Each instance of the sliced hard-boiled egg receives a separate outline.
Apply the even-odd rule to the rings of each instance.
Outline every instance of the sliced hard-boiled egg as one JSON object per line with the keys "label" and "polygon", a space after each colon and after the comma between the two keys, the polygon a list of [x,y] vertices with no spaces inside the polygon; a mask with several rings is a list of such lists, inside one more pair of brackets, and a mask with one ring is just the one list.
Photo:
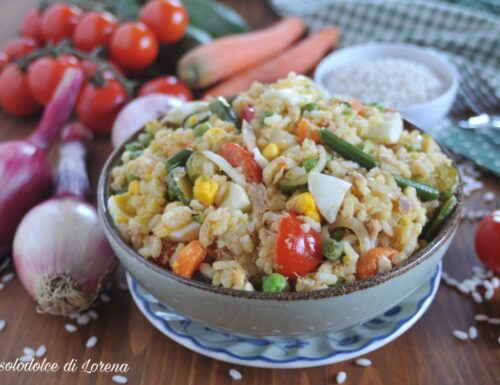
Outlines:
{"label": "sliced hard-boiled egg", "polygon": [[329,223],[334,223],[346,193],[351,187],[350,183],[338,178],[328,175],[315,172],[310,172],[308,179],[308,188],[314,199],[317,207],[321,214]]}
{"label": "sliced hard-boiled egg", "polygon": [[201,226],[198,222],[191,222],[183,227],[177,230],[171,231],[167,236],[167,240],[174,242],[188,242],[193,240],[198,239],[199,233]]}
{"label": "sliced hard-boiled egg", "polygon": [[237,209],[243,211],[247,211],[251,206],[250,200],[244,188],[237,184],[232,182],[228,182],[227,189],[221,202],[219,206],[222,207]]}
{"label": "sliced hard-boiled egg", "polygon": [[397,112],[386,112],[384,115],[373,117],[369,120],[369,126],[367,138],[372,140],[376,143],[381,144],[394,144],[398,142],[403,130],[403,121],[400,114]]}

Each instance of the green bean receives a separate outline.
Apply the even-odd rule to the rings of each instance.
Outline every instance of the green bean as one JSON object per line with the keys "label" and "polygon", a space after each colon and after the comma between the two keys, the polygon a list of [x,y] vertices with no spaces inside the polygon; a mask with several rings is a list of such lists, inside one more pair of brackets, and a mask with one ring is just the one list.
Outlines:
{"label": "green bean", "polygon": [[285,291],[288,287],[288,283],[286,278],[282,275],[278,273],[272,273],[272,274],[264,278],[262,286],[262,290],[265,292],[274,293],[279,293]]}
{"label": "green bean", "polygon": [[395,180],[399,187],[403,189],[407,187],[411,187],[415,188],[418,196],[423,200],[433,200],[438,199],[440,194],[438,190],[426,184],[410,179],[398,175],[394,175]]}
{"label": "green bean", "polygon": [[457,198],[453,195],[446,200],[430,222],[427,224],[422,233],[422,238],[429,241],[435,236],[441,227],[447,217],[450,215],[457,203]]}
{"label": "green bean", "polygon": [[377,162],[369,155],[364,152],[355,146],[349,143],[335,134],[324,129],[320,131],[322,141],[330,148],[346,159],[351,160],[355,162],[368,169],[370,169],[377,166]]}
{"label": "green bean", "polygon": [[170,170],[177,167],[185,165],[187,160],[189,157],[194,151],[191,149],[187,148],[182,150],[171,156],[165,161],[166,163],[167,170]]}
{"label": "green bean", "polygon": [[332,238],[330,238],[323,243],[322,248],[322,252],[325,258],[326,258],[333,261],[337,261],[341,259],[344,253],[344,251],[342,245],[336,240]]}

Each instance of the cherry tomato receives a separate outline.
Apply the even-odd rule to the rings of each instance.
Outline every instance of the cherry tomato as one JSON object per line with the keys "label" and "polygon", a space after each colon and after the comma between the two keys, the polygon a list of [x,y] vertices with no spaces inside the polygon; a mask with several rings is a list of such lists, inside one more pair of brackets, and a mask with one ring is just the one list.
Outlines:
{"label": "cherry tomato", "polygon": [[236,143],[226,143],[222,145],[218,153],[224,158],[234,167],[241,167],[247,181],[247,182],[262,183],[262,171],[261,169],[254,159],[252,154],[246,149]]}
{"label": "cherry tomato", "polygon": [[0,51],[0,74],[3,69],[8,63],[9,59],[7,55],[7,54],[3,53],[5,52]]}
{"label": "cherry tomato", "polygon": [[376,247],[369,250],[365,253],[361,255],[357,263],[356,268],[356,275],[357,279],[362,280],[379,273],[379,261],[382,256],[387,257],[390,261],[399,252],[393,248],[387,247]]}
{"label": "cherry tomato", "polygon": [[173,0],[153,0],[144,5],[140,13],[140,20],[152,30],[161,43],[169,44],[177,42],[183,37],[189,22],[188,12],[181,2]]}
{"label": "cherry tomato", "polygon": [[115,79],[104,79],[104,84],[99,86],[89,82],[83,88],[77,102],[77,115],[80,121],[95,133],[102,134],[109,134],[116,116],[128,101],[128,97],[126,91],[119,81]]}
{"label": "cherry tomato", "polygon": [[73,44],[79,49],[87,52],[104,45],[108,44],[111,37],[117,26],[117,20],[111,13],[105,12],[93,11],[85,14],[81,19],[73,32]]}
{"label": "cherry tomato", "polygon": [[122,68],[129,71],[140,71],[150,66],[156,58],[158,53],[158,42],[155,36],[147,26],[140,22],[126,22],[117,28],[112,36],[109,47],[112,59]]}
{"label": "cherry tomato", "polygon": [[188,87],[174,76],[162,76],[147,82],[141,86],[138,92],[138,96],[143,96],[149,94],[156,93],[160,93],[175,96],[185,101],[189,101],[193,99],[192,93]]}
{"label": "cherry tomato", "polygon": [[276,262],[279,266],[278,272],[290,278],[296,278],[297,276],[302,276],[315,270],[321,261],[322,255],[319,232],[312,230],[304,232],[301,226],[303,223],[294,213],[283,217],[280,221],[278,227],[278,232],[276,240],[275,258]]}
{"label": "cherry tomato", "polygon": [[44,13],[42,17],[42,33],[45,41],[55,43],[57,43],[65,38],[71,38],[75,28],[82,16],[82,12],[77,6],[56,3],[48,8]]}
{"label": "cherry tomato", "polygon": [[31,115],[35,113],[40,109],[40,105],[36,101],[30,93],[27,74],[21,71],[18,66],[14,64],[10,64],[4,69],[0,75],[0,104],[8,114],[18,117],[22,117]]}
{"label": "cherry tomato", "polygon": [[475,236],[475,249],[478,256],[485,266],[497,273],[500,273],[500,210],[496,210],[481,220],[477,228]]}
{"label": "cherry tomato", "polygon": [[38,41],[30,37],[18,37],[10,40],[6,45],[3,51],[6,53],[10,60],[14,60],[26,55],[35,50],[39,48]]}
{"label": "cherry tomato", "polygon": [[21,29],[21,35],[26,37],[30,37],[37,40],[39,42],[43,42],[44,39],[42,31],[42,13],[38,8],[33,8],[26,13],[22,22]]}
{"label": "cherry tomato", "polygon": [[66,69],[71,67],[75,68],[79,66],[79,62],[78,59],[70,55],[64,55],[57,58],[49,56],[40,58],[36,60],[29,66],[28,73],[28,80],[31,93],[38,103],[45,105],[50,101],[54,92],[63,76]]}

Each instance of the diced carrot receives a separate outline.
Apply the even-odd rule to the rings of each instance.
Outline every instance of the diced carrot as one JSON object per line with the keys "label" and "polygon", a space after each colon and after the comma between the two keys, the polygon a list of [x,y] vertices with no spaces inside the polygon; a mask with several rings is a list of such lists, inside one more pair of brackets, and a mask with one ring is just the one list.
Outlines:
{"label": "diced carrot", "polygon": [[230,96],[246,90],[251,86],[253,82],[270,83],[288,75],[289,72],[295,72],[300,74],[304,74],[313,69],[325,54],[335,46],[339,39],[340,33],[336,28],[326,28],[318,32],[309,36],[284,52],[265,62],[238,74],[231,78],[208,90],[204,97],[211,96]]}
{"label": "diced carrot", "polygon": [[199,46],[185,54],[180,60],[177,67],[178,76],[191,87],[202,88],[246,70],[278,54],[287,48],[305,32],[305,24],[300,18],[288,17],[265,29],[239,34],[226,36],[204,45]]}
{"label": "diced carrot", "polygon": [[198,240],[193,240],[186,245],[179,253],[172,266],[173,272],[183,277],[187,278],[191,278],[198,269],[200,265],[206,257],[207,253],[206,247],[205,249]]}
{"label": "diced carrot", "polygon": [[301,143],[307,138],[312,140],[316,143],[320,143],[320,131],[316,129],[314,129],[312,123],[307,120],[308,119],[302,118],[297,125],[296,134],[298,138],[300,143]]}
{"label": "diced carrot", "polygon": [[358,280],[362,280],[374,275],[376,275],[379,271],[379,261],[382,256],[384,256],[392,261],[392,259],[399,251],[389,247],[375,247],[362,254],[357,263],[356,268],[356,276]]}
{"label": "diced carrot", "polygon": [[357,112],[361,111],[361,110],[363,107],[363,105],[358,99],[354,98],[347,98],[345,101],[351,104],[352,108]]}

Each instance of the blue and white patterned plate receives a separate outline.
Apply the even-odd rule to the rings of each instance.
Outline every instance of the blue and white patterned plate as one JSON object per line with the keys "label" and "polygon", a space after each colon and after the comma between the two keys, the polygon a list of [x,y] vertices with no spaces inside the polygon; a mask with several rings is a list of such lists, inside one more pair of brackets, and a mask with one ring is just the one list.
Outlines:
{"label": "blue and white patterned plate", "polygon": [[209,328],[198,322],[192,321],[176,313],[158,301],[135,281],[130,274],[127,274],[127,281],[134,300],[141,311],[152,324],[164,334],[181,345],[200,354],[219,360],[247,366],[273,368],[303,368],[330,364],[352,359],[378,349],[397,338],[417,322],[430,305],[438,289],[441,275],[441,263],[429,279],[402,302],[374,319],[357,326],[319,336],[278,341],[266,339],[245,338]]}

